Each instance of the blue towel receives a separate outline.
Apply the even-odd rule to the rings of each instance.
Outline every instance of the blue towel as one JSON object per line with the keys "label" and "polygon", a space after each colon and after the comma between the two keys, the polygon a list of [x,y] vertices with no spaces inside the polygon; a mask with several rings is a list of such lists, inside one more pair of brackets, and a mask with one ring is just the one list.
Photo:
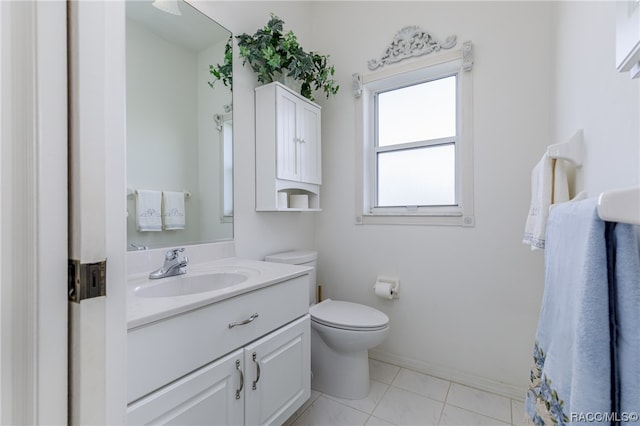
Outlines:
{"label": "blue towel", "polygon": [[592,413],[611,413],[611,346],[607,248],[605,236],[605,224],[597,215],[595,198],[556,205],[550,213],[547,225],[545,253],[545,287],[534,351],[534,365],[531,372],[531,381],[526,402],[526,411],[535,424],[593,423],[594,419],[582,417]]}
{"label": "blue towel", "polygon": [[640,228],[627,224],[617,223],[614,232],[614,276],[616,300],[616,330],[615,334],[617,361],[617,377],[619,404],[618,418],[623,424],[628,420],[634,420],[626,416],[640,413],[640,252],[639,248]]}

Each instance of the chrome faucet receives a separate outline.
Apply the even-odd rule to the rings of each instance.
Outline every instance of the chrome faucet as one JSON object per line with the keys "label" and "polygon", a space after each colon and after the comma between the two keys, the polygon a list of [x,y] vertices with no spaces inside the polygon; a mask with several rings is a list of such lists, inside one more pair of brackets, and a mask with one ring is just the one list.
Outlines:
{"label": "chrome faucet", "polygon": [[154,271],[149,274],[149,279],[157,279],[169,277],[184,274],[187,272],[186,267],[188,263],[188,258],[180,255],[186,249],[182,248],[177,248],[166,251],[164,265],[160,268]]}

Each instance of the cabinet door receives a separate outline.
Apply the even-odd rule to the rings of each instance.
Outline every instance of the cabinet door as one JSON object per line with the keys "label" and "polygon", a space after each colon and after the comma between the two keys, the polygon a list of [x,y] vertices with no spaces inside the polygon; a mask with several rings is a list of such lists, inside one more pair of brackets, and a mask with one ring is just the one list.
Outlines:
{"label": "cabinet door", "polygon": [[298,148],[299,142],[297,105],[299,101],[297,97],[278,87],[276,91],[276,114],[277,118],[276,131],[276,152],[277,178],[282,179],[296,181],[300,181],[300,173],[298,163]]}
{"label": "cabinet door", "polygon": [[242,389],[242,370],[244,365],[242,348],[233,353],[202,368],[134,403],[130,404],[127,410],[127,421],[128,425],[152,424],[157,425],[242,425],[244,421],[244,389]]}
{"label": "cabinet door", "polygon": [[300,175],[300,181],[315,184],[321,184],[321,112],[319,108],[311,104],[301,102],[299,106],[299,156],[298,156]]}
{"label": "cabinet door", "polygon": [[254,425],[275,424],[283,424],[310,396],[310,327],[309,314],[270,334],[245,348],[245,418],[246,424]]}

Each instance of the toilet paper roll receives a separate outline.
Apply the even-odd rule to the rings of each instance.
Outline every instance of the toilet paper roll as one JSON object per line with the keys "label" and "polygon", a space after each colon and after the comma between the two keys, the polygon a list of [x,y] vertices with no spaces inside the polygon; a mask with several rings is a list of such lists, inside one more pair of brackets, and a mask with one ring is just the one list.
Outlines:
{"label": "toilet paper roll", "polygon": [[309,199],[307,194],[292,194],[290,198],[290,208],[301,209],[308,209],[309,207]]}
{"label": "toilet paper roll", "polygon": [[392,284],[385,282],[376,282],[374,286],[374,291],[376,295],[377,296],[386,299],[393,299],[393,288]]}
{"label": "toilet paper roll", "polygon": [[283,209],[289,208],[288,207],[288,194],[285,192],[278,192],[278,208]]}

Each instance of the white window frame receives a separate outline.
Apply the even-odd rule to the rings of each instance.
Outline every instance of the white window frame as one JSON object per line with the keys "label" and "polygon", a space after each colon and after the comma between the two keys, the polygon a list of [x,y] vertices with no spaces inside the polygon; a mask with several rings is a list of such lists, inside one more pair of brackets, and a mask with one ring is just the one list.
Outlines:
{"label": "white window frame", "polygon": [[[362,85],[362,93],[356,103],[356,130],[357,134],[356,153],[356,224],[390,224],[474,226],[473,197],[472,73],[471,66],[463,57],[463,48],[398,65],[361,77]],[[375,207],[376,175],[375,118],[374,96],[378,92],[453,75],[457,73],[457,125],[455,141],[456,157],[456,205],[448,206],[433,206]]]}

